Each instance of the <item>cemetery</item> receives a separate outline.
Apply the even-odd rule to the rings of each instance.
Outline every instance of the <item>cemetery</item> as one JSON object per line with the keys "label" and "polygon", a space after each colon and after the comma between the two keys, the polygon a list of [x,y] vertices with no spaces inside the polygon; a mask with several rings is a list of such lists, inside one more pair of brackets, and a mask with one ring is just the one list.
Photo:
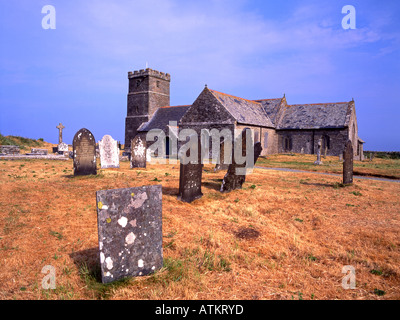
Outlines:
{"label": "cemetery", "polygon": [[[398,180],[362,178],[397,175],[400,165],[397,159],[354,160],[345,154],[341,157],[317,154],[321,164],[315,165],[316,155],[292,154],[262,156],[260,143],[254,145],[254,167],[251,173],[242,175],[233,174],[241,165],[234,162],[221,169],[212,163],[200,164],[185,163],[181,152],[178,160],[159,165],[147,157],[145,141],[137,139],[132,143],[130,160],[124,157],[112,136],[94,137],[90,130],[83,128],[76,133],[67,153],[54,155],[65,159],[50,159],[54,145],[44,144],[24,149],[33,155],[0,156],[0,203],[4,209],[0,219],[0,236],[2,299],[312,299],[398,299],[400,253],[397,233],[400,184]],[[343,265],[356,266],[357,289],[345,290],[341,285]],[[40,271],[46,266],[53,266],[55,271],[55,289],[44,289],[43,280],[46,274]],[[246,128],[238,139],[246,144]],[[278,167],[300,171],[271,170]]]}

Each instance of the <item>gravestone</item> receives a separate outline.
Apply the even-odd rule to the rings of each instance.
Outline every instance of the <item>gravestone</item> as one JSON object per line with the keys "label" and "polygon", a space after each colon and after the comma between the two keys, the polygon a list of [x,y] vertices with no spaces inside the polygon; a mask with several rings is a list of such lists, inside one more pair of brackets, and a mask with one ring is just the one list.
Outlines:
{"label": "gravestone", "polygon": [[[214,169],[214,172],[217,172],[223,170],[227,170],[229,166],[230,162],[231,164],[232,154],[231,156],[232,149],[230,148],[227,155],[225,155],[225,141],[224,141],[220,143],[219,159],[219,163],[217,163]],[[225,160],[226,157],[226,162]]]}
{"label": "gravestone", "polygon": [[113,139],[110,135],[104,135],[102,139],[102,140],[99,141],[99,154],[100,158],[101,166],[102,169],[111,168],[118,168],[120,167],[119,162],[119,151],[117,141]]}
{"label": "gravestone", "polygon": [[302,147],[301,150],[301,154],[304,154],[304,147]]}
{"label": "gravestone", "polygon": [[321,160],[321,149],[322,141],[323,140],[319,139],[317,145],[317,160],[313,163],[316,165],[321,165],[323,164]]}
{"label": "gravestone", "polygon": [[61,144],[63,140],[62,139],[62,130],[66,127],[64,126],[60,123],[59,124],[56,128],[59,129],[59,144]]}
{"label": "gravestone", "polygon": [[146,140],[142,137],[140,135],[136,135],[134,139],[131,140],[131,158],[130,167],[133,168],[146,168],[146,159],[147,147]]}
{"label": "gravestone", "polygon": [[[246,166],[246,160],[243,164],[239,164],[235,158],[235,154],[234,149],[238,144],[238,140],[241,139],[242,141],[241,147],[242,149],[242,156],[246,156],[246,142],[250,143],[253,147],[253,142],[250,134],[250,141],[247,141],[247,136],[246,132],[249,130],[251,132],[249,128],[245,128],[241,133],[241,135],[236,138],[232,153],[232,163],[229,165],[228,170],[224,177],[220,190],[222,192],[229,192],[236,189],[241,189],[244,182],[245,182],[246,174],[237,174],[237,169],[245,170]],[[254,152],[254,159],[256,158],[256,154]]]}
{"label": "gravestone", "polygon": [[261,143],[262,142],[256,142],[254,146],[254,164],[255,164],[259,157],[263,149]]}
{"label": "gravestone", "polygon": [[98,235],[102,283],[109,283],[126,277],[147,275],[163,267],[162,238],[162,185],[157,185],[109,190],[96,191],[97,209]]}
{"label": "gravestone", "polygon": [[194,148],[198,148],[198,155],[196,163],[190,162],[186,164],[183,164],[183,154],[179,152],[180,166],[179,187],[178,200],[190,203],[191,202],[202,197],[201,187],[202,175],[201,152],[201,139],[197,135],[189,136],[190,141],[185,144],[188,148],[186,151],[186,157],[189,157],[190,147]]}
{"label": "gravestone", "polygon": [[73,157],[74,175],[84,175],[97,174],[96,163],[96,152],[95,150],[96,146],[95,139],[91,132],[84,128],[78,131],[75,135],[73,139]]}
{"label": "gravestone", "polygon": [[343,184],[352,184],[353,182],[353,148],[351,140],[348,140],[345,145],[345,148],[343,154],[344,161],[343,164]]}
{"label": "gravestone", "polygon": [[370,158],[369,161],[373,161],[374,157],[375,157],[375,153],[371,152],[370,154]]}

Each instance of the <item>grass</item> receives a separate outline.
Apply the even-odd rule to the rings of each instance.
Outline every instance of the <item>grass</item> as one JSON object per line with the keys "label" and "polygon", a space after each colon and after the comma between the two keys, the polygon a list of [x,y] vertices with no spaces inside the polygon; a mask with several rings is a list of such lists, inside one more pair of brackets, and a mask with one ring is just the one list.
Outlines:
{"label": "grass", "polygon": [[[312,171],[341,174],[343,169],[343,165],[341,161],[339,161],[339,157],[329,156],[323,159],[323,164],[317,166],[313,164],[316,158],[316,155],[297,154],[276,154],[274,155],[269,155],[266,157],[260,157],[257,161],[256,165],[258,166],[284,168],[295,169],[299,170]],[[354,174],[357,175],[373,176],[385,178],[400,179],[400,159],[397,157],[388,157],[374,158],[372,162],[367,159],[363,161],[354,161]]]}
{"label": "grass", "polygon": [[[1,299],[246,299],[343,299],[400,299],[400,236],[397,228],[400,223],[400,183],[354,179],[353,185],[342,186],[340,177],[256,169],[247,177],[242,189],[223,194],[218,191],[225,172],[214,173],[211,165],[205,165],[202,184],[203,197],[189,204],[177,200],[179,181],[179,165],[149,165],[144,169],[130,169],[129,162],[121,162],[121,169],[98,170],[98,176],[74,177],[62,171],[72,169],[72,160],[47,163],[42,160],[23,161],[19,160],[3,161],[0,173],[0,204],[3,209],[0,213],[0,267]],[[163,267],[151,275],[124,279],[108,285],[102,284],[98,254],[97,213],[95,194],[97,190],[124,188],[160,183],[163,188]],[[346,290],[341,287],[342,267],[350,264],[356,269],[357,289]],[[40,272],[45,264],[56,267],[56,290],[43,290],[40,284],[44,275]],[[284,156],[296,161],[297,155]]]}

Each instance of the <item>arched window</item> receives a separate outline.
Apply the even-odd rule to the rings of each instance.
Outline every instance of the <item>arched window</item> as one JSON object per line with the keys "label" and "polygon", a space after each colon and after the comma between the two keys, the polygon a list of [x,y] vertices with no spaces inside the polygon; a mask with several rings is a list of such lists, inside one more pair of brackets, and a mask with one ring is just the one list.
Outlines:
{"label": "arched window", "polygon": [[284,151],[287,152],[292,150],[292,138],[288,136],[284,138]]}

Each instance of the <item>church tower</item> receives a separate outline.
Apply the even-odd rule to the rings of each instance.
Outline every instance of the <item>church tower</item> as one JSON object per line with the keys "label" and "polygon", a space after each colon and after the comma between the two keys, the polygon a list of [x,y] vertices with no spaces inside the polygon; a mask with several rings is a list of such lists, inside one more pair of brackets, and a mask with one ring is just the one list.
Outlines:
{"label": "church tower", "polygon": [[170,105],[170,74],[161,72],[147,68],[148,69],[131,72],[128,72],[129,88],[127,99],[127,115],[125,125],[125,150],[130,149],[130,145],[131,141],[136,135],[138,127],[143,123],[148,121],[159,107]]}

